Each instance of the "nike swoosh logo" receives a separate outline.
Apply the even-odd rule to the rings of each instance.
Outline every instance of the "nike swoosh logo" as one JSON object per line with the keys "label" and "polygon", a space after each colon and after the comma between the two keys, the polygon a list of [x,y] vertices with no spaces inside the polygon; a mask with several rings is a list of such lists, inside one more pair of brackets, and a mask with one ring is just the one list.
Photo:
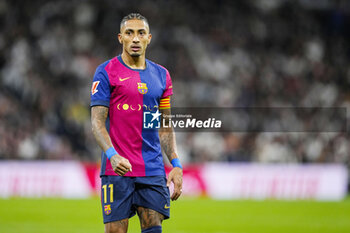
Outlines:
{"label": "nike swoosh logo", "polygon": [[166,203],[164,207],[165,209],[169,209],[170,207],[171,206],[167,206]]}
{"label": "nike swoosh logo", "polygon": [[131,78],[132,77],[127,77],[125,78],[119,78],[119,81],[123,82],[124,81]]}

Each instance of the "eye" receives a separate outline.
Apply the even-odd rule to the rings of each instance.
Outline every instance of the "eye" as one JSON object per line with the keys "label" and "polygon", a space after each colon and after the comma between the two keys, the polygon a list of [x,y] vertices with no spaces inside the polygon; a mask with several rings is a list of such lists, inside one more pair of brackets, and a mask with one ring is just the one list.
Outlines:
{"label": "eye", "polygon": [[130,31],[126,31],[127,36],[128,35],[131,35],[131,32]]}

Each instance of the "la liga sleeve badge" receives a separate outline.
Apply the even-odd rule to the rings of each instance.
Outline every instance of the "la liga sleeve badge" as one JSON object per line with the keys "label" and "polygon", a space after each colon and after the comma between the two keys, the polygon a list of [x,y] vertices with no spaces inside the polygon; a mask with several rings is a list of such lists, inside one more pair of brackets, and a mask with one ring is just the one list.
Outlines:
{"label": "la liga sleeve badge", "polygon": [[101,81],[96,81],[94,82],[93,82],[91,90],[91,94],[93,95],[97,93],[98,91],[98,89],[97,88],[100,82]]}

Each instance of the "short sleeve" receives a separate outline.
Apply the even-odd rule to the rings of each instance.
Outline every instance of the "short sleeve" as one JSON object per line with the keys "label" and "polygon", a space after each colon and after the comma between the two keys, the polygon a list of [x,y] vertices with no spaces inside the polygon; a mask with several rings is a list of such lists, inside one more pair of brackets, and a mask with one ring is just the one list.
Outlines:
{"label": "short sleeve", "polygon": [[161,98],[163,98],[173,95],[173,87],[171,78],[169,73],[167,69],[166,72],[166,87]]}
{"label": "short sleeve", "polygon": [[100,105],[104,106],[109,107],[110,101],[110,96],[111,92],[110,83],[107,74],[106,74],[98,68],[94,76],[91,89],[91,102],[90,106],[96,106]]}

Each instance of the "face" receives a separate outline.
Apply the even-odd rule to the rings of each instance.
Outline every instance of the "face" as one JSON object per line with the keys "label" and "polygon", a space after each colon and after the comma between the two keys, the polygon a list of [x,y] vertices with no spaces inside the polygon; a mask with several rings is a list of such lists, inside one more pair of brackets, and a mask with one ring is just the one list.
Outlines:
{"label": "face", "polygon": [[118,35],[118,39],[119,41],[123,46],[123,52],[125,51],[127,53],[131,56],[134,57],[138,57],[145,54],[145,51],[147,47],[151,40],[151,35],[149,32],[149,27],[143,20],[133,19],[125,22],[123,26],[121,27],[121,31]]}

